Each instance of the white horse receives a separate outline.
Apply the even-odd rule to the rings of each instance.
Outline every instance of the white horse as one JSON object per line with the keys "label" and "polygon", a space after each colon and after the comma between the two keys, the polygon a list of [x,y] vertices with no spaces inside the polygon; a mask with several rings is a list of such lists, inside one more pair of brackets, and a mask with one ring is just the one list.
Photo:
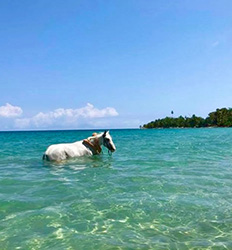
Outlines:
{"label": "white horse", "polygon": [[[108,130],[103,133],[101,133],[94,136],[88,137],[88,139],[86,140],[77,141],[73,143],[69,143],[55,144],[49,146],[45,152],[43,156],[44,161],[45,160],[54,161],[60,161],[65,160],[69,158],[78,157],[87,155],[90,156],[96,154],[97,154],[94,149],[84,142],[86,142],[87,141],[95,145],[100,149],[103,144],[109,151],[114,152],[116,149]],[[97,143],[98,145],[95,144]]]}

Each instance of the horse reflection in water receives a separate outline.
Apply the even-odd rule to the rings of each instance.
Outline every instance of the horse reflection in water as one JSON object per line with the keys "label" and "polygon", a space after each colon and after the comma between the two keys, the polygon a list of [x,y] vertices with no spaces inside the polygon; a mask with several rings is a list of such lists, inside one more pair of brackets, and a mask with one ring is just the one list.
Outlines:
{"label": "horse reflection in water", "polygon": [[101,151],[101,147],[102,145],[106,147],[110,152],[114,152],[116,149],[109,131],[105,131],[104,133],[100,133],[83,140],[72,143],[66,143],[50,145],[45,152],[43,156],[44,161],[45,160],[52,161],[57,161],[57,162],[72,158],[84,156],[89,156],[99,154]]}
{"label": "horse reflection in water", "polygon": [[63,173],[67,170],[73,170],[78,172],[86,169],[93,168],[111,168],[113,167],[115,162],[113,158],[114,157],[107,157],[107,155],[102,155],[101,157],[95,156],[90,156],[92,157],[87,156],[72,158],[66,160],[60,161],[43,161],[43,167],[48,168],[54,173],[59,173],[57,174]]}

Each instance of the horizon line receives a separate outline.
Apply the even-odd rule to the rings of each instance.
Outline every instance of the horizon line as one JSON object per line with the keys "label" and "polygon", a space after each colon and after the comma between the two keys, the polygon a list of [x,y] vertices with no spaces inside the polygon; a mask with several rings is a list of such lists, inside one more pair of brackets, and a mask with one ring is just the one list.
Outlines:
{"label": "horizon line", "polygon": [[130,130],[136,129],[140,129],[139,127],[137,128],[95,128],[97,129],[92,128],[88,128],[84,129],[85,128],[71,129],[37,129],[21,130],[0,130],[0,134],[2,132],[44,132],[61,131],[90,131],[94,130],[98,131],[103,130],[123,130],[132,129]]}

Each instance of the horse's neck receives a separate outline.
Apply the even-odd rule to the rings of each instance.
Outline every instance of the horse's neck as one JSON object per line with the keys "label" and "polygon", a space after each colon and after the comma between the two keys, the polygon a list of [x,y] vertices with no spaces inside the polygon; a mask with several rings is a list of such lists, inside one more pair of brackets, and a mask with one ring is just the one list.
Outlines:
{"label": "horse's neck", "polygon": [[99,145],[102,146],[103,144],[103,138],[104,137],[100,136],[98,138]]}
{"label": "horse's neck", "polygon": [[[100,146],[104,145],[103,144],[103,138],[100,134],[100,136],[96,136],[92,137],[89,138],[92,144],[93,143],[94,145],[98,144]],[[96,139],[97,137],[97,141]]]}

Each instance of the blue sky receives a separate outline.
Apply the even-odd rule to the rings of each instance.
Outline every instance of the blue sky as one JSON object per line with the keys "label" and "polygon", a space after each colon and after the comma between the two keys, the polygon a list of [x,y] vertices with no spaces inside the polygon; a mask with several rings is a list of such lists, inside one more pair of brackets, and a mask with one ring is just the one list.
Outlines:
{"label": "blue sky", "polygon": [[164,0],[128,0],[80,1],[76,0],[56,1],[39,0],[35,1],[25,0],[16,1],[6,0],[0,2],[0,130],[94,128],[118,128],[137,127],[152,120],[170,115],[172,109],[175,116],[196,114],[205,117],[209,112],[222,107],[232,107],[232,27],[232,0]]}

